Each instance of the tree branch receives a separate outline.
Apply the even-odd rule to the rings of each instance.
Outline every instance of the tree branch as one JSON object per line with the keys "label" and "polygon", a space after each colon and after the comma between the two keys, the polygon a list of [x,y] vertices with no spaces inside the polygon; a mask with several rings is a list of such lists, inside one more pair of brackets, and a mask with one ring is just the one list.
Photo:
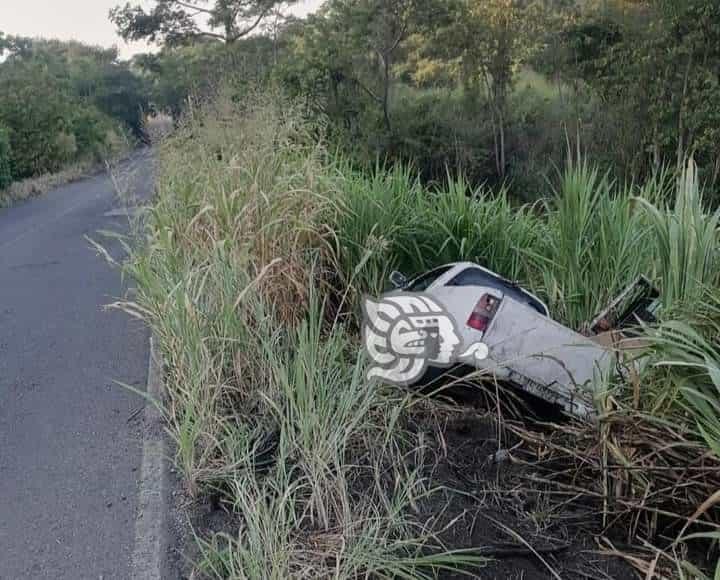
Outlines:
{"label": "tree branch", "polygon": [[186,2],[182,0],[173,0],[174,3],[184,8],[197,11],[196,13],[214,14],[212,9],[200,7]]}
{"label": "tree branch", "polygon": [[184,32],[181,36],[185,38],[211,38],[216,39],[227,42],[228,40],[225,35],[220,34],[209,31],[198,31],[196,32]]}
{"label": "tree branch", "polygon": [[272,9],[272,5],[268,5],[267,7],[263,9],[254,22],[248,27],[241,31],[232,36],[231,42],[237,40],[253,31],[261,22],[270,11]]}

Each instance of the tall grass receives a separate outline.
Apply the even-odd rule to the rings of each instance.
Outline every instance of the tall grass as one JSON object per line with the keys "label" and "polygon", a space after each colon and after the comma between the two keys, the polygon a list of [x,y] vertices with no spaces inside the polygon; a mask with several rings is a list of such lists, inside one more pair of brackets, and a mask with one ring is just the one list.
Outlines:
{"label": "tall grass", "polygon": [[[406,396],[365,383],[363,362],[350,331],[328,320],[328,305],[347,284],[371,288],[385,278],[387,257],[402,253],[397,242],[409,238],[402,231],[404,219],[386,215],[387,205],[415,205],[409,173],[377,174],[375,181],[363,181],[349,171],[341,172],[311,137],[312,127],[299,108],[275,95],[238,103],[222,99],[194,113],[162,148],[157,202],[147,216],[147,234],[125,267],[138,283],[137,295],[123,307],[148,321],[159,338],[167,365],[165,413],[177,450],[176,461],[191,497],[213,490],[236,515],[239,535],[199,538],[202,552],[197,571],[217,578],[360,577],[431,577],[443,567],[478,566],[486,559],[445,549],[431,526],[415,520],[417,505],[435,493],[418,468],[407,464],[407,458],[424,452],[424,443],[402,426],[407,406]],[[386,255],[366,254],[373,235],[396,243]],[[339,267],[344,276],[338,282],[327,270]]]}
{"label": "tall grass", "polygon": [[[413,470],[403,470],[403,453],[418,447],[399,427],[399,417],[403,410],[403,400],[391,400],[381,391],[368,387],[364,380],[363,361],[351,353],[348,337],[340,327],[332,330],[329,336],[323,336],[323,322],[316,304],[312,306],[308,320],[301,323],[284,344],[275,333],[265,336],[262,347],[271,377],[262,395],[264,406],[278,435],[276,458],[265,477],[253,476],[251,461],[229,481],[229,502],[241,517],[241,530],[237,538],[220,537],[205,546],[205,558],[199,567],[219,578],[286,578],[325,577],[354,578],[375,575],[383,577],[432,577],[432,571],[448,566],[479,565],[483,558],[445,552],[431,531],[410,519],[414,506],[431,493],[426,480]],[[397,474],[389,487],[382,474],[389,472]],[[364,465],[351,460],[363,449]],[[365,483],[359,496],[357,479]],[[354,365],[348,365],[349,356],[357,359]]]}
{"label": "tall grass", "polygon": [[720,459],[720,294],[716,288],[706,288],[702,294],[702,302],[697,302],[691,311],[685,308],[676,319],[667,321],[654,331],[652,338],[656,353],[656,365],[673,369],[672,379],[685,401],[684,407],[694,419],[709,448]]}
{"label": "tall grass", "polygon": [[[584,159],[571,160],[561,175],[554,197],[542,205],[515,207],[504,191],[472,190],[459,178],[442,189],[426,191],[408,168],[377,169],[364,175],[328,154],[318,136],[322,133],[301,107],[277,94],[252,96],[240,101],[221,94],[217,101],[191,111],[185,124],[161,146],[157,201],[146,218],[146,234],[125,267],[138,284],[137,295],[124,308],[149,321],[159,338],[167,364],[165,414],[177,447],[177,463],[193,497],[213,489],[235,516],[238,534],[198,538],[202,552],[197,571],[214,578],[433,577],[447,569],[470,569],[485,561],[473,553],[449,551],[439,539],[438,529],[417,520],[418,507],[437,491],[422,468],[430,451],[421,436],[406,427],[408,395],[364,381],[364,366],[353,324],[340,324],[339,310],[353,312],[362,293],[381,293],[392,268],[415,274],[449,261],[474,260],[547,296],[554,317],[579,330],[611,297],[641,274],[651,274],[660,283],[669,313],[677,302],[698,301],[696,288],[717,278],[717,216],[705,214],[694,178],[682,181],[675,208],[657,209],[667,195],[665,178],[637,187],[619,187]],[[703,432],[716,437],[717,419],[707,383],[697,395],[685,398]],[[694,353],[711,379],[719,372]]]}
{"label": "tall grass", "polygon": [[511,279],[528,283],[530,279],[527,256],[528,249],[535,247],[543,234],[543,226],[533,213],[532,207],[512,207],[506,190],[502,189],[496,194],[485,189],[471,191],[462,178],[450,179],[446,188],[425,195],[418,207],[422,215],[421,226],[415,237],[414,243],[418,272],[445,263],[457,261],[472,261],[479,262]]}
{"label": "tall grass", "polygon": [[585,159],[569,159],[554,196],[546,205],[547,224],[546,235],[533,256],[553,314],[572,327],[579,328],[595,314],[626,285],[651,269],[651,255],[645,242],[646,228],[628,190],[615,188],[608,175],[603,175]]}
{"label": "tall grass", "polygon": [[449,262],[466,261],[480,262],[510,278],[528,282],[530,277],[527,254],[543,236],[543,223],[533,214],[532,207],[518,208],[512,206],[504,189],[496,195],[483,189],[473,192],[462,178],[450,179],[446,188],[430,192],[424,190],[408,168],[396,167],[387,172],[378,167],[372,177],[346,170],[338,184],[338,203],[333,230],[337,236],[340,271],[349,275],[348,281],[363,291],[377,294],[386,289],[388,276],[393,269],[399,269],[410,275],[417,274]]}
{"label": "tall grass", "polygon": [[683,172],[679,177],[674,207],[663,204],[656,207],[647,200],[641,200],[650,218],[652,237],[652,245],[655,250],[656,266],[664,303],[668,305],[697,302],[702,295],[704,286],[717,283],[719,270],[718,259],[718,226],[720,222],[720,210],[710,213],[706,209],[702,199],[695,162],[690,158]]}
{"label": "tall grass", "polygon": [[412,265],[410,259],[414,237],[424,216],[416,211],[422,198],[422,189],[417,178],[413,176],[409,169],[398,166],[387,172],[379,165],[369,177],[351,170],[345,163],[338,163],[335,169],[338,179],[336,183],[336,211],[328,225],[337,237],[337,264],[340,274],[346,277],[345,282],[377,295],[385,289],[388,276],[393,269],[402,269]]}

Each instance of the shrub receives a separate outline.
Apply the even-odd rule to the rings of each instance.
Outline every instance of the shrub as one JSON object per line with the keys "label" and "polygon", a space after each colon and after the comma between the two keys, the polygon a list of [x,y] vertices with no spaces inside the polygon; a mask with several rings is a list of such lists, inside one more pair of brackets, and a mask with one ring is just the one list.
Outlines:
{"label": "shrub", "polygon": [[492,158],[493,140],[492,127],[485,104],[467,98],[460,90],[436,89],[415,89],[399,86],[392,110],[394,135],[381,154],[404,163],[413,165],[425,181],[445,182],[449,170],[454,174],[462,174],[473,184],[478,184],[494,178],[494,162]]}
{"label": "shrub", "polygon": [[116,51],[68,43],[38,39],[17,39],[4,45],[6,54],[0,63],[0,124],[9,130],[13,178],[20,180],[60,171],[70,164],[101,160],[115,145],[108,140],[109,134],[133,131],[139,134],[143,108],[146,102],[145,85],[125,63],[118,62]]}

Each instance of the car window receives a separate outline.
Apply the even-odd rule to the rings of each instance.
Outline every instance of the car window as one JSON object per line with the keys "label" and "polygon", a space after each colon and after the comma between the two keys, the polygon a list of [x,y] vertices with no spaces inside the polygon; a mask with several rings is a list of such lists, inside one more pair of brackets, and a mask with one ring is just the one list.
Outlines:
{"label": "car window", "polygon": [[448,282],[446,286],[486,286],[502,290],[513,287],[511,285],[503,281],[500,277],[492,275],[478,268],[466,268]]}
{"label": "car window", "polygon": [[452,269],[452,266],[445,266],[435,269],[414,279],[406,286],[405,290],[415,292],[420,292],[424,291],[440,277]]}
{"label": "car window", "polygon": [[525,292],[508,281],[478,268],[467,268],[450,280],[446,285],[458,287],[469,286],[481,286],[495,289],[500,291],[517,301],[528,305],[542,315],[548,314],[543,304],[528,293]]}

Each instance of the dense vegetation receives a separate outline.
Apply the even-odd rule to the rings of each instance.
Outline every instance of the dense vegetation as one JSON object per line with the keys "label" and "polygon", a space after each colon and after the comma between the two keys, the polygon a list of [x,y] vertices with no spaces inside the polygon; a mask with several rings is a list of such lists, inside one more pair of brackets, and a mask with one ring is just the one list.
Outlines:
{"label": "dense vegetation", "polygon": [[462,169],[473,182],[511,180],[515,193],[531,198],[547,192],[544,178],[552,167],[563,163],[567,137],[622,179],[644,178],[667,162],[679,168],[684,158],[694,153],[704,180],[713,189],[717,184],[720,159],[717,150],[720,101],[720,54],[717,23],[720,18],[720,3],[704,0],[681,2],[542,2],[450,0],[424,0],[344,2],[328,2],[325,11],[287,33],[289,47],[281,76],[284,84],[317,100],[348,142],[359,143],[371,160],[375,155],[414,162],[425,178],[443,179],[446,165]]}
{"label": "dense vegetation", "polygon": [[[191,11],[188,4],[162,0],[150,14],[128,5],[112,14],[125,38],[165,40],[160,54],[137,57],[137,63],[152,81],[154,102],[178,115],[188,97],[210,94],[219,79],[270,80],[306,102],[327,119],[327,137],[353,155],[354,161],[371,167],[377,159],[413,164],[426,181],[441,181],[460,170],[472,184],[505,182],[516,196],[529,200],[548,194],[547,179],[563,163],[568,143],[579,145],[595,161],[622,180],[643,179],[667,164],[678,170],[686,157],[694,153],[704,185],[716,191],[720,174],[720,152],[717,147],[720,103],[720,45],[717,27],[720,7],[715,0],[693,0],[686,2],[607,0],[534,2],[513,0],[361,0],[331,0],[305,21],[282,17],[271,5],[246,0],[202,5],[211,22],[207,29],[180,25]],[[227,11],[239,10],[265,17],[249,21],[263,33],[250,36],[226,33]]]}
{"label": "dense vegetation", "polygon": [[555,0],[548,2],[509,0],[329,0],[319,12],[302,21],[281,15],[275,2],[232,0],[198,4],[161,0],[140,8],[127,3],[110,14],[125,39],[148,39],[162,46],[159,53],[136,56],[130,63],[118,62],[116,51],[63,43],[7,38],[0,44],[7,59],[0,66],[2,81],[0,129],[12,142],[0,149],[11,156],[13,179],[55,170],[69,161],[97,154],[113,142],[118,123],[138,137],[142,111],[166,111],[178,119],[191,97],[196,100],[212,95],[219,82],[278,84],[325,118],[324,136],[352,157],[353,162],[370,168],[377,161],[411,163],[426,182],[441,181],[460,172],[474,185],[504,183],[517,198],[531,200],[549,194],[548,179],[564,163],[567,147],[580,146],[596,164],[624,181],[643,179],[666,166],[678,170],[690,154],[696,159],[702,184],[716,196],[719,178],[720,40],[716,23],[720,18],[720,8],[716,0],[694,0],[680,3],[661,0]]}
{"label": "dense vegetation", "polygon": [[0,64],[0,191],[13,182],[60,170],[73,163],[99,161],[116,151],[127,147],[142,134],[143,110],[147,108],[147,93],[143,80],[131,70],[128,64],[119,62],[116,50],[86,46],[72,41],[68,43],[0,36],[0,54],[5,58]]}
{"label": "dense vegetation", "polygon": [[[123,307],[152,324],[166,360],[167,399],[159,403],[177,445],[176,461],[190,496],[225,508],[224,532],[200,534],[195,573],[215,578],[432,577],[467,572],[483,577],[533,576],[531,560],[554,577],[626,577],[627,571],[603,560],[591,571],[582,556],[592,549],[625,560],[645,577],[708,578],[720,574],[717,553],[720,474],[720,267],[717,211],[720,170],[720,5],[719,1],[331,0],[305,21],[280,16],[273,1],[225,0],[199,3],[156,0],[148,10],[127,5],[111,13],[123,37],[159,42],[161,51],[120,64],[113,54],[82,47],[11,40],[0,74],[17,88],[0,97],[0,182],[54,169],[107,143],[101,137],[120,122],[141,136],[141,109],[172,114],[176,132],[157,146],[160,160],[156,201],[139,225],[141,235],[125,267],[138,283],[137,295]],[[645,329],[646,361],[638,373],[622,372],[598,390],[598,422],[539,423],[496,385],[478,376],[476,410],[365,381],[358,331],[359,297],[381,292],[392,268],[413,274],[455,259],[477,261],[541,294],[556,319],[579,331],[608,299],[643,273],[661,290],[663,309],[659,323]],[[487,559],[503,553],[502,540],[528,555],[509,569]],[[488,467],[499,450],[513,459],[510,467]],[[37,98],[23,87],[38,80]]]}
{"label": "dense vegetation", "polygon": [[[717,114],[720,109],[719,3],[713,0],[665,1],[541,2],[510,0],[331,0],[305,22],[282,18],[269,6],[247,0],[206,3],[207,30],[183,20],[193,3],[159,0],[151,13],[127,6],[113,13],[120,31],[128,38],[162,39],[162,51],[134,62],[151,84],[152,100],[180,121],[175,135],[161,145],[157,203],[147,215],[145,236],[125,267],[139,283],[139,294],[123,307],[151,322],[168,363],[166,415],[188,492],[193,498],[211,497],[227,511],[223,533],[202,534],[195,572],[215,578],[386,577],[451,577],[460,571],[488,578],[538,573],[524,560],[505,565],[487,559],[504,552],[497,540],[509,540],[553,577],[627,577],[631,572],[605,560],[590,572],[583,557],[588,547],[626,561],[645,577],[707,578],[720,572],[712,542],[718,539],[720,469],[719,214],[714,212],[720,169]],[[656,282],[664,305],[659,323],[642,331],[648,344],[643,365],[598,386],[598,422],[543,423],[485,376],[476,381],[475,411],[366,381],[358,334],[359,296],[380,293],[394,267],[412,274],[454,260],[475,260],[529,287],[548,301],[553,317],[578,330],[616,293],[642,274]],[[228,14],[257,14],[261,35],[239,35]],[[513,467],[488,467],[487,460],[508,449]]]}
{"label": "dense vegetation", "polygon": [[[504,577],[508,569],[487,560],[501,540],[517,542],[518,533],[532,546],[553,545],[594,532],[604,553],[625,555],[641,571],[654,566],[660,577],[704,578],[700,570],[714,567],[708,545],[689,532],[716,534],[718,515],[714,507],[720,482],[717,328],[720,324],[718,213],[709,212],[700,194],[694,164],[690,162],[679,181],[658,176],[636,186],[619,187],[582,159],[574,159],[553,183],[554,193],[543,207],[513,207],[504,191],[472,188],[460,180],[430,190],[403,168],[365,173],[329,153],[317,140],[318,128],[304,105],[278,94],[237,96],[232,90],[194,112],[162,147],[157,201],[147,217],[145,236],[125,268],[139,282],[139,295],[123,307],[152,324],[167,362],[167,399],[162,407],[177,445],[177,462],[192,498],[213,497],[228,511],[223,528],[237,531],[201,536],[197,572],[211,578],[431,577],[462,569],[480,577]],[[644,273],[662,288],[663,322],[647,331],[651,346],[639,377],[625,371],[599,388],[596,400],[601,421],[539,425],[525,407],[499,399],[491,377],[478,377],[477,392],[491,395],[475,412],[365,380],[366,363],[357,335],[360,295],[382,291],[391,268],[415,272],[458,259],[475,260],[522,282],[549,301],[553,317],[579,329],[617,291]],[[556,577],[571,577],[584,567],[581,543],[547,565]],[[496,471],[487,465],[488,456],[510,447],[519,467]],[[474,534],[467,518],[491,522],[491,531]],[[512,574],[532,573],[532,563],[513,560]],[[517,508],[514,496],[530,493],[532,508]],[[602,565],[612,578],[631,577],[629,571]],[[613,548],[617,541],[634,546],[630,552]]]}

